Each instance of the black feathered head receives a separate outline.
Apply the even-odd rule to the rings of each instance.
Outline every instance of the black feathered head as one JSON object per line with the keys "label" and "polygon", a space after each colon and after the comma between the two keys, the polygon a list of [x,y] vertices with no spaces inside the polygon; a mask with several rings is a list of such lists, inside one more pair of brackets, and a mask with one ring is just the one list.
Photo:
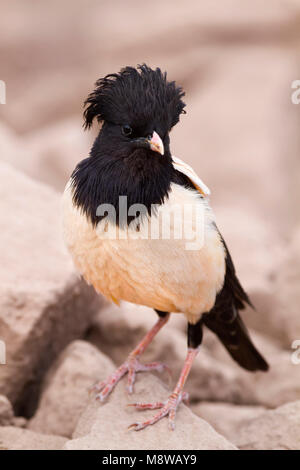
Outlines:
{"label": "black feathered head", "polygon": [[96,88],[88,97],[85,103],[86,108],[84,114],[85,124],[85,128],[90,128],[95,118],[100,122],[107,122],[123,126],[129,126],[142,132],[150,125],[154,123],[160,132],[167,133],[179,120],[180,114],[184,112],[185,103],[182,100],[184,93],[181,87],[176,86],[174,81],[168,82],[166,73],[162,73],[158,67],[154,70],[143,64],[136,68],[130,67],[123,68],[119,73],[110,74],[96,82]]}
{"label": "black feathered head", "polygon": [[113,204],[118,215],[118,223],[123,223],[118,213],[119,195],[126,196],[128,208],[137,203],[143,204],[150,215],[152,205],[161,204],[168,193],[174,177],[169,135],[171,128],[178,122],[185,105],[182,99],[184,92],[173,82],[167,81],[166,73],[162,73],[160,69],[153,70],[144,64],[136,68],[126,67],[118,73],[108,75],[96,82],[96,89],[88,97],[85,103],[86,107],[84,114],[86,128],[90,128],[95,118],[103,124],[90,152],[90,157],[82,161],[76,168],[72,175],[73,195],[74,204],[82,209],[94,225],[98,222],[97,207],[102,203]]}

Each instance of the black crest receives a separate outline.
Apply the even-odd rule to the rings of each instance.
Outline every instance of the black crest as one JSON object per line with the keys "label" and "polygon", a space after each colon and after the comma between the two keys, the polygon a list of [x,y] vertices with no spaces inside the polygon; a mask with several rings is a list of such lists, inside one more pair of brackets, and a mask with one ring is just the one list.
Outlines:
{"label": "black crest", "polygon": [[111,122],[115,124],[129,124],[132,126],[140,126],[154,119],[169,131],[179,120],[180,114],[184,112],[185,103],[182,100],[184,93],[181,87],[176,86],[175,81],[167,82],[167,75],[158,68],[154,70],[143,64],[136,68],[132,67],[123,68],[119,73],[110,74],[96,82],[96,88],[88,97],[85,103],[86,108],[84,114],[85,123],[84,124],[85,128],[90,128],[95,117],[99,122],[104,121]]}

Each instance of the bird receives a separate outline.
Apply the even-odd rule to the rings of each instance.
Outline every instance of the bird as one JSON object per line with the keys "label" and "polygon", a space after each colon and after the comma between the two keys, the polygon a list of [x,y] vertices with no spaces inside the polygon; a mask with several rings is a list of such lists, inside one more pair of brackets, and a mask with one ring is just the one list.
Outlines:
{"label": "bird", "polygon": [[139,358],[173,313],[183,314],[187,323],[187,352],[180,376],[171,394],[162,402],[130,404],[138,410],[159,410],[146,421],[133,423],[129,428],[139,431],[167,417],[170,430],[174,430],[176,413],[180,403],[187,401],[188,395],[183,388],[201,345],[204,329],[208,328],[217,336],[234,361],[248,371],[268,371],[268,364],[253,344],[240,313],[247,305],[254,307],[239,280],[228,248],[219,230],[209,202],[210,191],[190,165],[170,153],[170,132],[186,111],[185,92],[160,69],[142,65],[128,66],[97,80],[94,91],[89,94],[84,104],[84,129],[90,129],[96,120],[100,128],[88,157],[79,162],[70,177],[63,194],[63,231],[66,244],[78,271],[97,292],[116,304],[125,301],[152,308],[157,313],[157,321],[117,370],[103,381],[95,384],[96,398],[102,402],[106,399],[120,380],[127,374],[127,392],[132,393],[137,372],[166,370],[166,365],[159,362],[144,364]]}

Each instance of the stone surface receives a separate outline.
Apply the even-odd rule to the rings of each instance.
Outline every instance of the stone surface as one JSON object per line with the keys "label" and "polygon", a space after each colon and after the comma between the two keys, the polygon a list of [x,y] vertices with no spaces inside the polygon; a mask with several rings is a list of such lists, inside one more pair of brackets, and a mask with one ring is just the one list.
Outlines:
{"label": "stone surface", "polygon": [[240,449],[263,450],[299,450],[300,446],[300,401],[288,403],[274,410],[267,411],[240,428],[236,438],[236,443]]}
{"label": "stone surface", "polygon": [[296,401],[281,406],[272,410],[267,410],[261,407],[251,407],[239,406],[221,403],[201,403],[197,404],[192,407],[193,412],[200,416],[208,422],[219,432],[241,449],[254,450],[299,450],[300,446],[300,402]]}
{"label": "stone surface", "polygon": [[14,418],[14,414],[11,403],[9,401],[6,396],[0,395],[0,426],[3,426],[7,425],[12,424]]}
{"label": "stone surface", "polygon": [[27,136],[20,136],[11,128],[0,121],[0,159],[20,170],[32,178],[50,185],[59,191],[63,190],[69,177],[79,160],[88,156],[93,139],[93,133],[84,132],[82,128],[82,119],[70,117],[52,125],[41,128]]}
{"label": "stone surface", "polygon": [[43,434],[39,434],[28,430],[10,426],[0,426],[0,450],[61,450],[66,441],[66,438],[59,436],[47,435]]}
{"label": "stone surface", "polygon": [[[250,330],[251,337],[255,345],[264,356],[269,364],[270,368],[267,372],[250,373],[238,366],[224,350],[224,348],[218,339],[210,332],[205,332],[204,343],[216,361],[220,361],[225,364],[232,367],[236,371],[239,381],[243,384],[241,396],[232,403],[251,405],[260,405],[269,408],[275,408],[287,402],[297,400],[300,393],[300,367],[296,365],[292,362],[292,351],[286,351],[281,348],[280,342],[274,340],[269,337]],[[250,312],[245,312],[243,316],[247,325]],[[226,387],[231,387],[230,383],[226,383]]]}
{"label": "stone surface", "polygon": [[225,403],[209,402],[201,402],[191,406],[193,412],[212,425],[214,429],[225,437],[231,442],[235,443],[236,440],[242,426],[246,425],[250,421],[254,420],[265,412],[265,408],[257,406],[242,406]]}
{"label": "stone surface", "polygon": [[143,374],[142,378],[137,382],[134,394],[129,397],[125,392],[123,382],[113,391],[106,403],[102,404],[92,401],[79,420],[73,439],[65,444],[64,449],[70,450],[107,449],[144,449],[148,450],[153,449],[191,449],[217,449],[230,450],[236,448],[219,434],[207,423],[195,415],[183,404],[178,408],[175,431],[169,431],[167,419],[163,419],[155,425],[138,432],[126,429],[131,423],[145,419],[156,411],[139,412],[126,405],[135,401],[162,401],[168,396],[169,392],[158,379],[150,374]]}
{"label": "stone surface", "polygon": [[45,378],[41,394],[41,398],[37,412],[29,424],[29,429],[48,434],[58,434],[64,436],[71,437],[79,418],[89,401],[89,390],[93,384],[105,378],[115,369],[113,363],[93,346],[86,342],[77,340],[70,344],[61,354],[52,366]]}
{"label": "stone surface", "polygon": [[74,270],[61,238],[60,209],[60,197],[51,189],[26,177],[5,164],[0,165],[0,234],[2,250],[0,272],[0,339],[6,343],[6,365],[0,365],[0,392],[7,396],[14,405],[18,404],[20,399],[28,408],[30,400],[29,396],[33,399],[32,387],[29,395],[23,393],[28,384],[34,385],[41,377],[57,353],[72,340],[84,332],[99,307],[99,301],[93,290],[80,280]]}
{"label": "stone surface", "polygon": [[86,158],[88,156],[93,140],[93,133],[84,132],[82,128],[82,119],[70,118],[60,121],[30,134],[24,141],[24,143],[30,156],[23,164],[22,169],[31,176],[49,184],[59,190],[63,190],[69,177],[73,171],[79,160]]}
{"label": "stone surface", "polygon": [[300,292],[299,288],[300,280],[300,225],[292,235],[290,240],[286,243],[284,257],[273,266],[272,275],[272,282],[269,288],[265,288],[257,289],[253,298],[257,305],[257,312],[252,321],[253,326],[258,330],[263,332],[279,340],[283,348],[290,350],[292,342],[296,340],[300,340],[300,319],[298,306],[300,301]]}

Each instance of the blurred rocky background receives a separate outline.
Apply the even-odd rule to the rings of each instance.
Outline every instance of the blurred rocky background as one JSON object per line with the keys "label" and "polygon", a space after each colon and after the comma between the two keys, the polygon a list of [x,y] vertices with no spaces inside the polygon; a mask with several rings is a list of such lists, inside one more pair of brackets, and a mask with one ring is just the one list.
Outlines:
{"label": "blurred rocky background", "polygon": [[[0,246],[0,340],[7,342],[7,364],[0,367],[0,449],[123,449],[128,448],[169,449],[300,449],[300,362],[292,343],[300,338],[300,214],[299,210],[300,182],[300,107],[291,102],[292,82],[300,78],[300,1],[206,0],[200,1],[154,0],[149,4],[136,1],[54,0],[50,2],[2,0],[0,20],[0,79],[6,83],[6,104],[0,104]],[[168,395],[167,379],[139,373],[134,398],[127,396],[122,382],[105,405],[99,405],[87,392],[89,387],[123,361],[126,355],[156,319],[149,309],[125,304],[120,308],[109,306],[78,278],[62,243],[59,212],[61,192],[76,163],[87,156],[96,130],[84,134],[82,127],[82,104],[96,79],[125,66],[143,63],[162,69],[186,89],[187,113],[171,134],[172,152],[192,165],[212,191],[212,202],[219,226],[231,250],[239,276],[257,309],[245,311],[244,317],[259,347],[271,365],[270,373],[247,373],[234,364],[214,337],[206,332],[204,343],[187,385],[191,398],[190,411],[183,404],[178,413],[176,431],[169,435],[166,420],[140,433],[126,432],[127,425],[149,415],[126,408],[127,403],[149,399],[149,390],[155,390],[157,401]],[[182,365],[186,350],[185,327],[179,316],[174,317],[145,355],[145,360],[165,360],[172,369],[174,381]]]}

